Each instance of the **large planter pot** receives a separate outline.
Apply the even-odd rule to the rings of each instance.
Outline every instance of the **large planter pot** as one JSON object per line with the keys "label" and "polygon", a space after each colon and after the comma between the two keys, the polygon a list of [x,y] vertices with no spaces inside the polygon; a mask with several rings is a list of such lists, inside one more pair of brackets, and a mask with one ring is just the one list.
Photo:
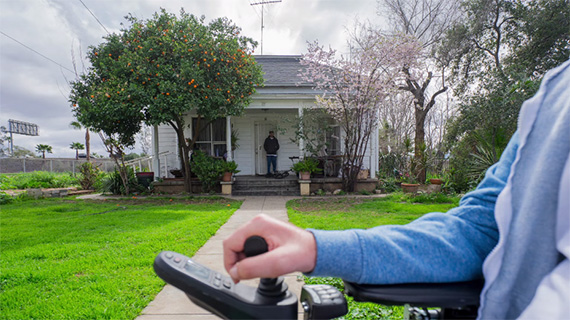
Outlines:
{"label": "large planter pot", "polygon": [[232,173],[230,172],[224,172],[223,176],[222,177],[222,181],[225,182],[230,182],[232,177]]}
{"label": "large planter pot", "polygon": [[150,184],[154,181],[154,172],[138,172],[137,174],[136,172],[136,177],[139,184],[140,184],[146,188],[149,188]]}
{"label": "large planter pot", "polygon": [[441,179],[430,179],[430,184],[436,185],[440,185],[444,183],[443,182]]}
{"label": "large planter pot", "polygon": [[404,193],[415,193],[417,192],[419,188],[419,184],[413,184],[405,183],[401,183],[401,186]]}
{"label": "large planter pot", "polygon": [[362,169],[364,170],[360,170],[357,176],[358,181],[359,180],[363,180],[368,178],[370,170],[368,169]]}
{"label": "large planter pot", "polygon": [[181,178],[183,177],[183,173],[182,170],[178,169],[173,169],[169,171],[171,172],[170,173],[176,178]]}
{"label": "large planter pot", "polygon": [[311,174],[310,172],[299,172],[299,179],[302,180],[310,180]]}

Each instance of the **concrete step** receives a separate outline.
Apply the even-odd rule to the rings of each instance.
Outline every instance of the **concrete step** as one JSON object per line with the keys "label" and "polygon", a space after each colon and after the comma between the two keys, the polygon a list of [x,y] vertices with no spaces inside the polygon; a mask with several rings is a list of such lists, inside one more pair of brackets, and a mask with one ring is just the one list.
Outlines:
{"label": "concrete step", "polygon": [[232,195],[235,196],[296,196],[300,195],[300,192],[298,188],[296,191],[280,190],[232,190]]}
{"label": "concrete step", "polygon": [[245,176],[237,177],[232,187],[232,195],[242,196],[251,195],[267,196],[276,195],[286,195],[293,196],[301,194],[297,178],[291,175],[291,176],[282,179],[268,178],[261,176]]}

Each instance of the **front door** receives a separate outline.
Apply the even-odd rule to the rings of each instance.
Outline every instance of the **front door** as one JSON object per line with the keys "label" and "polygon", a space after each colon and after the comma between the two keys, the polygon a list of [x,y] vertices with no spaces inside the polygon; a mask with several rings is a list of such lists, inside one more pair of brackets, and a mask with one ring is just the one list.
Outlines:
{"label": "front door", "polygon": [[255,122],[255,162],[256,174],[261,175],[265,175],[267,172],[267,164],[266,155],[265,151],[263,147],[265,139],[269,136],[269,131],[274,131],[277,138],[277,132],[276,127],[273,123],[263,122]]}

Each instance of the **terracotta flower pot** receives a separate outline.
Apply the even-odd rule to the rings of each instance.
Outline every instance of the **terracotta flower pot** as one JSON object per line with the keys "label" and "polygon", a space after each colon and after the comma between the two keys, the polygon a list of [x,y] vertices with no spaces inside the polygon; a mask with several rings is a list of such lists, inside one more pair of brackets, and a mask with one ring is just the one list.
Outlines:
{"label": "terracotta flower pot", "polygon": [[430,179],[430,183],[435,185],[439,185],[443,184],[443,180],[439,179]]}
{"label": "terracotta flower pot", "polygon": [[222,181],[225,182],[230,182],[232,177],[232,173],[230,172],[224,172],[223,176],[222,177]]}
{"label": "terracotta flower pot", "polygon": [[405,183],[401,183],[401,186],[404,193],[415,193],[418,191],[419,185],[420,184],[413,184]]}
{"label": "terracotta flower pot", "polygon": [[309,172],[299,172],[299,179],[302,180],[310,180],[311,173]]}

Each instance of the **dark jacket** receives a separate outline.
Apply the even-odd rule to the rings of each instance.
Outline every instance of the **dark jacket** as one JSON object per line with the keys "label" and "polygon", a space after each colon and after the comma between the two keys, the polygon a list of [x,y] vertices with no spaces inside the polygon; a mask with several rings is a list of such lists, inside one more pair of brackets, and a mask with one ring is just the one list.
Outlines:
{"label": "dark jacket", "polygon": [[266,152],[268,155],[275,154],[276,154],[279,149],[279,143],[277,139],[277,138],[274,137],[272,140],[269,136],[265,140],[264,144],[264,148]]}

